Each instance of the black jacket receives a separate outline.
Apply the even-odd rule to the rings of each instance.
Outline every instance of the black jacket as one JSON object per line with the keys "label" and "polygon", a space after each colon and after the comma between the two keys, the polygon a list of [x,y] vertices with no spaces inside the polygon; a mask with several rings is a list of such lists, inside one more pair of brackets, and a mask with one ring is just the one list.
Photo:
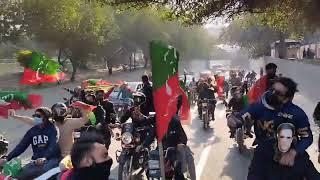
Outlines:
{"label": "black jacket", "polygon": [[146,101],[143,105],[141,110],[144,115],[148,116],[149,114],[149,112],[154,112],[154,108],[153,95],[153,90],[151,85],[150,83],[148,84],[143,86],[142,91],[146,97]]}
{"label": "black jacket", "polygon": [[175,147],[179,144],[183,144],[187,145],[187,140],[188,142],[187,136],[180,122],[180,118],[176,115],[171,120],[168,126],[168,130],[164,137],[163,138],[163,142],[164,148],[171,147]]}

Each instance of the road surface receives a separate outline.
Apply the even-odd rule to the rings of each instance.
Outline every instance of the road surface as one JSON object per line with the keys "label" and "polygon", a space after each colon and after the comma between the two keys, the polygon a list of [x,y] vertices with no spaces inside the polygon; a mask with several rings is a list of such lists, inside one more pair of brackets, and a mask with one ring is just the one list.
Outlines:
{"label": "road surface", "polygon": [[[236,147],[234,140],[230,139],[227,126],[226,127],[225,110],[223,104],[218,104],[216,110],[216,120],[210,124],[211,129],[203,130],[202,123],[197,116],[197,111],[196,107],[192,107],[192,120],[191,124],[184,127],[189,139],[189,145],[194,153],[197,175],[197,179],[206,180],[245,180],[252,155],[253,148],[251,147],[252,139],[245,140],[248,149],[244,154],[240,155]],[[10,150],[16,145],[27,130],[30,127],[22,123],[12,120],[8,120],[0,119],[0,133],[4,133],[10,142]],[[300,93],[295,97],[294,101],[304,109],[310,118],[316,101],[309,97],[314,97],[313,91],[309,89],[305,90],[306,86],[300,88]],[[37,90],[32,91],[44,96],[44,105],[50,106],[54,103],[62,100],[62,97],[68,97],[61,87],[57,87]],[[316,148],[318,129],[311,119],[312,127],[315,139],[313,144],[308,150],[314,163],[320,172],[320,166],[316,161],[317,155]],[[120,142],[113,141],[109,151],[114,161],[112,169],[111,178],[117,179],[117,173],[118,165],[115,159],[115,151],[120,148]],[[112,81],[120,80],[133,81],[139,81],[142,71],[130,73],[124,73],[113,77]],[[31,115],[32,111],[21,111],[19,114]],[[31,153],[29,149],[22,158],[28,157]],[[289,73],[292,70],[283,68],[283,71],[287,71],[289,75],[296,76]],[[69,85],[65,87],[74,87],[74,85]],[[298,78],[300,81],[301,77]],[[320,73],[320,68],[318,72]],[[303,84],[307,86],[308,84]]]}

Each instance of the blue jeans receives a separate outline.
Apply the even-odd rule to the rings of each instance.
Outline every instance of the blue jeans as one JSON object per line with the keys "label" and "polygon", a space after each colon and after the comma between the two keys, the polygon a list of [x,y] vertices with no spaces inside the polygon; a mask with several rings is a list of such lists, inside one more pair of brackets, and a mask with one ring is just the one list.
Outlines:
{"label": "blue jeans", "polygon": [[47,160],[44,164],[39,166],[32,162],[23,167],[21,172],[18,178],[19,179],[24,180],[28,180],[33,179],[41,175],[49,170],[58,166],[60,161],[58,160],[60,159],[49,159],[51,160]]}

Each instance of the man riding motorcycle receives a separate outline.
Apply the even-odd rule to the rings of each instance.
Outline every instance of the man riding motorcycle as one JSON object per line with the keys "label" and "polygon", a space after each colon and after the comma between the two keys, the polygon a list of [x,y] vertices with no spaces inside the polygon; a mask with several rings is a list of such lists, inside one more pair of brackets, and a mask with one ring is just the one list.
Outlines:
{"label": "man riding motorcycle", "polygon": [[202,105],[201,100],[206,99],[210,100],[208,105],[209,111],[210,112],[212,116],[212,120],[216,120],[215,119],[214,113],[216,104],[215,96],[216,90],[214,88],[210,87],[208,83],[203,83],[203,88],[199,95],[198,107],[198,111],[200,118],[202,114]]}
{"label": "man riding motorcycle", "polygon": [[166,134],[164,136],[162,142],[163,142],[163,146],[165,150],[170,147],[175,147],[175,148],[177,152],[177,159],[178,159],[180,163],[179,167],[176,167],[178,171],[176,172],[175,173],[175,179],[180,179],[178,178],[184,179],[184,177],[183,173],[189,171],[190,177],[191,180],[195,180],[196,178],[195,168],[194,163],[193,155],[190,149],[187,145],[188,138],[181,124],[179,115],[178,114],[182,104],[182,97],[181,94],[178,98],[177,107],[177,111],[176,115],[172,118],[168,126],[168,130]]}
{"label": "man riding motorcycle", "polygon": [[[244,100],[243,93],[242,93],[240,88],[238,88],[235,92],[233,97],[230,100],[227,106],[227,112],[230,111],[235,114],[238,113],[243,110],[246,106],[246,102]],[[235,128],[229,127],[230,129],[230,138],[234,138],[234,137],[236,130]],[[245,134],[249,136],[250,138],[254,138],[253,137],[251,133],[251,126],[247,127],[247,130]]]}
{"label": "man riding motorcycle", "polygon": [[297,144],[282,156],[279,161],[281,165],[290,167],[294,165],[294,161],[297,154],[303,154],[308,147],[312,144],[313,138],[308,118],[303,110],[292,102],[295,92],[297,92],[297,85],[291,78],[278,78],[270,90],[265,93],[260,101],[251,105],[243,111],[238,116],[229,116],[228,121],[228,125],[234,128],[237,126],[237,122],[241,121],[241,122],[245,121],[251,123],[253,120],[255,131],[257,146],[254,153],[254,156],[249,167],[248,180],[265,179],[268,174],[268,170],[272,166],[274,150],[275,136],[275,131],[281,123],[292,123],[295,127],[298,139]]}
{"label": "man riding motorcycle", "polygon": [[31,158],[32,162],[23,167],[18,179],[33,179],[36,177],[57,166],[61,157],[59,147],[57,143],[59,139],[58,131],[50,119],[52,115],[51,110],[45,107],[42,107],[35,110],[33,117],[36,123],[36,125],[29,129],[17,146],[5,157],[2,159],[0,159],[0,166],[9,161],[19,156],[32,144],[33,155]]}
{"label": "man riding motorcycle", "polygon": [[134,126],[134,128],[141,127],[145,128],[146,132],[146,137],[144,137],[143,143],[137,147],[137,151],[141,150],[142,148],[146,148],[150,146],[152,143],[154,139],[155,133],[155,118],[153,117],[148,117],[143,114],[140,107],[144,105],[146,102],[146,97],[143,93],[139,92],[134,92],[133,95],[134,107],[133,107],[126,111],[124,115],[120,118],[120,123],[122,124],[126,122],[130,117]]}
{"label": "man riding motorcycle", "polygon": [[[52,119],[53,119],[56,126],[58,127],[59,131],[59,145],[61,152],[62,157],[64,157],[70,154],[71,149],[73,142],[74,137],[73,136],[74,130],[79,128],[83,126],[84,124],[88,122],[88,111],[86,111],[80,108],[82,116],[81,118],[67,118],[67,112],[68,110],[65,104],[63,103],[58,102],[51,107],[52,115]],[[10,117],[23,122],[29,125],[33,126],[37,124],[36,120],[32,118],[26,116],[22,116],[16,115],[14,110],[9,110],[9,113]]]}

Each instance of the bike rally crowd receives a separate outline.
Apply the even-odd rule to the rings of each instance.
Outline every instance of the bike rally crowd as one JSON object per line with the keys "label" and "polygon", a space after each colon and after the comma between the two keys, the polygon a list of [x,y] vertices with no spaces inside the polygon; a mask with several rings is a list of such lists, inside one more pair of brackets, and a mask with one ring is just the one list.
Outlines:
{"label": "bike rally crowd", "polygon": [[[143,75],[141,79],[141,88],[131,89],[126,81],[118,86],[117,97],[122,103],[116,104],[109,100],[110,93],[100,89],[86,90],[81,85],[72,89],[66,89],[71,95],[65,102],[53,104],[51,108],[47,107],[41,107],[36,109],[31,117],[16,114],[15,110],[9,110],[9,117],[29,125],[30,129],[26,132],[19,143],[8,153],[8,143],[4,137],[0,135],[0,164],[3,173],[6,169],[10,172],[11,179],[55,179],[68,180],[109,179],[111,167],[115,160],[119,163],[118,180],[138,179],[145,175],[148,179],[158,179],[152,168],[152,162],[158,160],[159,147],[156,142],[156,116],[153,101],[153,88],[149,78],[153,76]],[[217,95],[218,89],[217,84],[218,74],[211,76],[201,75],[197,81],[194,76],[190,82],[186,81],[187,72],[180,80],[180,84],[187,94],[190,104],[198,107],[199,118],[203,124],[204,129],[209,128],[210,122],[215,120],[215,114],[216,104],[220,101],[226,106],[226,123],[230,131],[230,138],[234,138],[238,146],[240,153],[244,151],[244,139],[249,138],[255,138],[253,144],[255,148],[253,158],[249,167],[247,180],[320,180],[320,175],[310,159],[306,149],[313,143],[313,136],[308,117],[300,107],[292,102],[297,91],[297,84],[293,79],[277,74],[277,65],[271,62],[265,66],[265,76],[261,71],[259,80],[255,71],[229,70],[229,79],[224,79],[223,90],[223,95]],[[188,138],[180,121],[179,114],[182,99],[179,95],[177,106],[178,110],[169,123],[168,130],[162,141],[164,154],[164,165],[166,179],[174,179],[178,180],[187,179],[196,180],[196,175],[193,154],[188,145]],[[20,163],[17,157],[25,152],[31,144],[33,152],[30,162],[20,169],[15,166]],[[117,152],[116,159],[112,159],[108,153],[109,146],[113,143],[113,139],[120,141],[122,150]],[[314,110],[314,120],[320,120],[320,103]],[[112,133],[115,128],[120,129],[121,133]],[[55,168],[60,169],[55,173],[48,173]]]}

